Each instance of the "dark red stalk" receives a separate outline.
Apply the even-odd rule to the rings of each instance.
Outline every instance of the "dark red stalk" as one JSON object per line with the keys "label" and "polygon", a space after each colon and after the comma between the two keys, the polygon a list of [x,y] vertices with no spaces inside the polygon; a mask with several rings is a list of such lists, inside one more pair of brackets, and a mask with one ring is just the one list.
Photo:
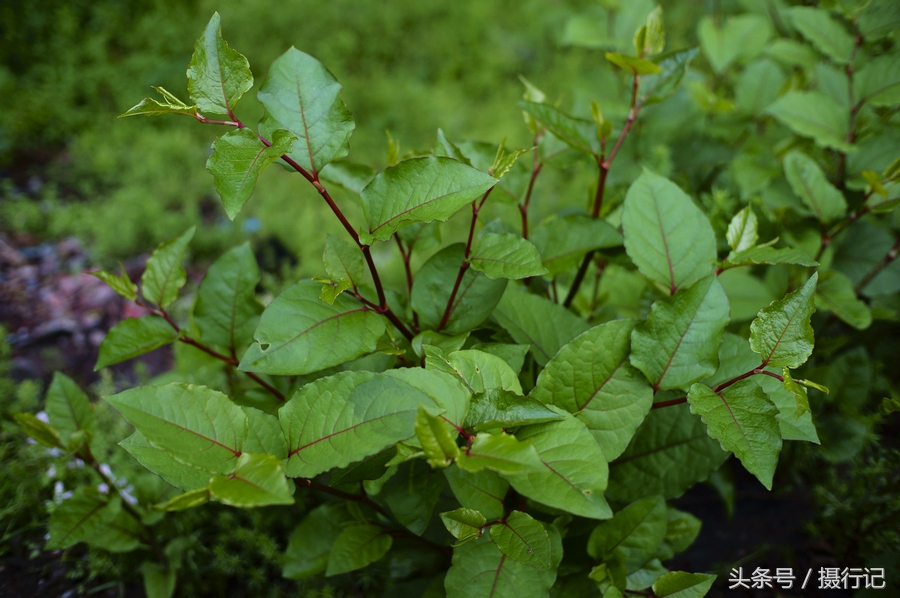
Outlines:
{"label": "dark red stalk", "polygon": [[[777,379],[783,382],[783,376],[764,370],[765,362],[758,367],[751,370],[732,379],[722,383],[711,390],[717,394],[726,388],[742,380],[750,377],[754,375],[766,375]],[[681,404],[687,402],[687,396],[655,403],[650,408],[654,409]]]}

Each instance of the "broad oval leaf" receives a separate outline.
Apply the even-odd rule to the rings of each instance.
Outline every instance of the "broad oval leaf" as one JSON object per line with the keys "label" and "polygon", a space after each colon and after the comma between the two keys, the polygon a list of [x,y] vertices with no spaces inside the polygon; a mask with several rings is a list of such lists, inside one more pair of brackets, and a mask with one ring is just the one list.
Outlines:
{"label": "broad oval leaf", "polygon": [[561,140],[573,149],[593,155],[599,155],[601,150],[596,133],[597,127],[593,121],[574,117],[567,114],[550,105],[541,103],[522,101],[517,105],[534,118],[550,131],[554,136]]}
{"label": "broad oval leaf", "polygon": [[387,169],[378,175],[362,190],[361,197],[368,228],[360,235],[362,243],[370,243],[375,240],[387,240],[401,227],[414,222],[444,221],[468,204],[480,198],[497,183],[497,179],[451,158],[433,156],[409,159]]}
{"label": "broad oval leaf", "polygon": [[383,317],[343,293],[330,305],[319,299],[321,285],[313,281],[301,281],[285,290],[265,308],[254,334],[255,341],[244,354],[239,366],[239,370],[278,375],[302,375],[337,365],[375,351],[378,339],[384,334],[385,326]]}
{"label": "broad oval leaf", "polygon": [[530,238],[540,253],[543,264],[548,269],[548,274],[552,276],[573,270],[587,252],[599,249],[622,246],[623,240],[622,235],[605,221],[582,214],[577,214],[561,217],[552,217],[544,221],[531,233]]}
{"label": "broad oval leaf", "polygon": [[374,562],[379,560],[387,553],[391,546],[392,540],[389,530],[382,526],[367,524],[355,524],[347,526],[335,540],[328,557],[326,576],[332,576],[363,568]]}
{"label": "broad oval leaf", "polygon": [[469,411],[466,418],[464,428],[480,431],[499,428],[507,428],[558,420],[565,419],[565,416],[547,408],[544,404],[532,398],[497,388],[493,388],[476,394],[472,398]]}
{"label": "broad oval leaf", "polygon": [[631,366],[628,360],[632,331],[637,322],[633,320],[619,320],[600,325],[580,335],[560,349],[542,371],[530,396],[544,403],[552,404],[573,414],[583,422],[596,440],[608,462],[620,455],[651,408],[653,397],[653,390],[638,370]]}
{"label": "broad oval leaf", "polygon": [[240,97],[253,86],[253,78],[247,59],[238,52],[230,48],[221,35],[219,14],[215,12],[205,30],[195,44],[194,51],[187,73],[189,94],[200,110],[218,114],[230,114]]}
{"label": "broad oval leaf", "polygon": [[154,446],[139,432],[135,432],[118,444],[144,467],[173,486],[185,491],[191,491],[207,487],[211,477],[211,473],[178,460],[170,453],[164,449]]}
{"label": "broad oval leaf", "polygon": [[677,185],[665,178],[646,170],[629,188],[626,196],[622,218],[622,224],[626,251],[642,274],[663,285],[672,292],[712,273],[716,254],[715,234],[707,218]]}
{"label": "broad oval leaf", "polygon": [[636,326],[632,334],[631,364],[643,372],[653,385],[655,390],[685,388],[694,382],[715,372],[717,365],[717,352],[724,329],[729,321],[729,302],[717,277],[708,277],[689,288],[654,303],[646,321]]}
{"label": "broad oval leaf", "polygon": [[838,64],[846,64],[850,61],[854,51],[854,42],[853,37],[841,23],[831,15],[829,11],[823,8],[799,6],[790,9],[788,13],[793,26],[810,42],[820,51]]}
{"label": "broad oval leaf", "polygon": [[426,359],[426,368],[442,371],[460,378],[474,395],[490,389],[500,389],[510,391],[518,394],[522,393],[521,384],[515,371],[500,357],[478,350],[453,351],[448,357],[434,347],[425,348]]}
{"label": "broad oval leaf", "polygon": [[873,106],[895,106],[900,103],[900,55],[894,54],[879,56],[867,61],[858,72],[854,72],[853,82],[855,97]]}
{"label": "broad oval leaf", "polygon": [[672,571],[664,574],[657,579],[652,586],[653,592],[658,598],[703,598],[707,593],[716,579],[717,575],[701,574],[695,574],[678,571]]}
{"label": "broad oval leaf", "polygon": [[492,279],[504,278],[509,279],[518,279],[546,274],[547,270],[542,264],[541,255],[533,244],[520,236],[508,233],[487,233],[480,237],[469,259],[472,268],[481,272]]}
{"label": "broad oval leaf", "polygon": [[810,322],[810,318],[815,309],[814,297],[819,273],[814,273],[812,277],[800,288],[761,310],[751,324],[750,345],[754,352],[762,356],[764,365],[778,366],[796,368],[805,363],[813,349],[814,335]]}
{"label": "broad oval leaf", "polygon": [[457,539],[462,541],[477,537],[482,534],[482,529],[487,522],[485,516],[478,511],[463,507],[452,511],[440,513],[440,518],[448,531]]}
{"label": "broad oval leaf", "polygon": [[755,247],[736,252],[731,252],[721,266],[725,270],[735,267],[765,264],[794,264],[806,267],[814,267],[820,265],[801,250],[792,248],[776,248],[768,246],[761,247]]}
{"label": "broad oval leaf", "polygon": [[493,471],[485,470],[473,473],[464,470],[453,464],[443,472],[454,495],[462,506],[480,512],[487,518],[492,520],[501,518],[505,511],[504,499],[509,488],[509,483]]}
{"label": "broad oval leaf", "polygon": [[244,453],[239,457],[234,472],[226,476],[214,476],[210,482],[210,492],[212,497],[226,505],[242,508],[293,504],[294,501],[289,483],[283,472],[280,459],[271,455]]}
{"label": "broad oval leaf", "polygon": [[751,207],[747,206],[741,210],[734,216],[729,225],[726,236],[727,241],[733,252],[738,252],[755,247],[758,239],[758,220]]}
{"label": "broad oval leaf", "polygon": [[847,109],[829,96],[817,91],[791,91],[774,102],[766,111],[797,134],[812,138],[819,144],[845,153],[854,151],[855,147],[846,141],[849,127],[849,118]]}
{"label": "broad oval leaf", "polygon": [[817,308],[834,313],[840,319],[858,330],[866,330],[872,323],[872,313],[868,305],[857,297],[853,284],[847,276],[839,272],[832,272],[827,277],[823,276],[823,280],[817,287],[815,297],[815,304]]}
{"label": "broad oval leaf", "polygon": [[161,307],[165,307],[177,299],[178,291],[186,282],[186,273],[182,266],[182,260],[187,246],[195,234],[196,227],[191,227],[181,236],[162,243],[156,248],[147,261],[145,270],[142,276],[142,293],[143,297]]}
{"label": "broad oval leaf", "polygon": [[163,318],[155,315],[149,315],[136,318],[128,318],[120,322],[110,330],[104,338],[101,344],[95,371],[136,357],[176,341],[178,337],[176,330]]}
{"label": "broad oval leaf", "polygon": [[516,437],[503,432],[496,434],[482,432],[477,434],[473,441],[456,459],[458,467],[472,473],[477,473],[486,468],[502,474],[512,474],[517,475],[529,472],[535,472],[540,473],[543,468],[543,464],[534,447],[529,443],[520,441]]}
{"label": "broad oval leaf", "polygon": [[542,569],[550,569],[552,562],[552,547],[550,537],[543,524],[522,511],[514,511],[501,522],[490,527],[490,538],[504,554],[515,560],[527,565]]}
{"label": "broad oval leaf", "polygon": [[362,282],[365,269],[362,253],[358,247],[329,234],[326,237],[323,260],[326,273],[333,280],[347,279],[357,286]]}
{"label": "broad oval leaf", "polygon": [[233,472],[247,433],[247,417],[240,407],[236,405],[224,394],[205,387],[179,383],[156,387],[146,386],[132,389],[104,398],[112,405],[152,444],[164,450],[185,463],[215,473],[229,474]]}
{"label": "broad oval leaf", "polygon": [[48,550],[53,550],[67,548],[80,542],[90,540],[102,532],[119,515],[121,508],[121,500],[117,497],[109,498],[91,486],[82,486],[73,492],[72,497],[61,504],[53,512],[48,525],[49,539],[45,545]]}
{"label": "broad oval leaf", "polygon": [[350,519],[344,504],[326,503],[312,510],[291,535],[288,546],[284,554],[283,574],[285,578],[298,580],[318,575],[325,572],[333,543],[343,531],[342,525]]}
{"label": "broad oval leaf", "polygon": [[80,432],[92,433],[95,429],[96,423],[96,415],[88,397],[71,378],[57,371],[54,375],[46,396],[44,409],[49,417],[49,423],[60,433],[61,441],[68,446],[70,436],[75,433]]}
{"label": "broad oval leaf", "polygon": [[384,485],[379,495],[388,505],[397,521],[415,534],[421,536],[430,524],[434,508],[438,501],[446,483],[444,476],[438,471],[433,471],[422,459],[400,464],[396,473],[390,477]]}
{"label": "broad oval leaf", "polygon": [[739,58],[751,58],[757,53],[762,50],[771,34],[772,30],[769,20],[762,15],[752,14],[742,14],[735,16],[729,17],[722,28],[709,16],[703,18],[699,23],[697,33],[701,47],[714,72],[720,74]]}
{"label": "broad oval leaf", "polygon": [[847,204],[843,194],[830,183],[822,170],[814,160],[801,152],[797,151],[792,151],[784,157],[784,168],[786,177],[792,188],[805,204],[816,216],[820,222],[827,223],[843,217],[847,210]]}
{"label": "broad oval leaf", "polygon": [[349,139],[355,127],[354,119],[340,97],[341,86],[334,77],[317,59],[292,47],[274,61],[258,93],[258,98],[266,110],[266,116],[260,123],[260,131],[263,136],[270,138],[276,129],[286,129],[297,138],[289,157],[310,173],[317,173],[326,165],[332,161],[346,156],[349,150]]}
{"label": "broad oval leaf", "polygon": [[667,514],[665,501],[662,496],[654,495],[635,501],[616,513],[611,520],[600,523],[592,532],[588,541],[587,550],[592,557],[607,560],[615,556],[623,560],[626,574],[636,572],[654,557],[665,537],[667,526]]}

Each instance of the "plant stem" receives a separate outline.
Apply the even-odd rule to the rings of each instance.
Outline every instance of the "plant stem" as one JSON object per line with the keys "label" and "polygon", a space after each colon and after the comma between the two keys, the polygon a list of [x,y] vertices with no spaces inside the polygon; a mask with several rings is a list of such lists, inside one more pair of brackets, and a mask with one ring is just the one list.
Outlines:
{"label": "plant stem", "polygon": [[366,505],[384,516],[389,518],[387,512],[379,505],[370,499],[365,493],[361,494],[355,494],[339,490],[306,478],[292,478],[300,484],[304,484],[309,488],[343,499],[361,503]]}
{"label": "plant stem", "polygon": [[528,211],[535,182],[543,167],[543,163],[539,157],[538,144],[545,129],[539,129],[535,136],[533,143],[533,166],[531,175],[523,203],[519,205],[522,222],[522,235],[524,239],[528,239]]}
{"label": "plant stem", "polygon": [[900,254],[900,239],[899,237],[892,247],[881,261],[867,274],[858,282],[854,289],[857,294],[858,294],[877,276],[895,260]]}
{"label": "plant stem", "polygon": [[[720,384],[711,390],[717,394],[726,388],[742,380],[750,377],[754,375],[766,375],[777,379],[783,382],[783,376],[764,370],[765,362],[758,367],[727,381]],[[687,397],[681,397],[675,399],[654,403],[651,408],[654,409],[681,404],[687,402]]]}

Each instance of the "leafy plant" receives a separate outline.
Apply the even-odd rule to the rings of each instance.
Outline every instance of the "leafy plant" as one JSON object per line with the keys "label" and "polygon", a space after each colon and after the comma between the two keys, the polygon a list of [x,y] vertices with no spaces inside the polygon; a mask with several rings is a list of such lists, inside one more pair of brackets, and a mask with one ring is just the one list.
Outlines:
{"label": "leafy plant", "polygon": [[[450,139],[440,130],[433,149],[394,159],[382,173],[346,160],[355,124],[333,75],[314,58],[293,47],[274,62],[257,96],[266,112],[255,131],[235,116],[235,106],[254,81],[246,59],[222,40],[217,13],[197,42],[188,73],[189,103],[160,88],[122,116],[177,114],[229,129],[215,144],[206,166],[232,220],[248,201],[262,169],[277,161],[313,186],[351,239],[328,238],[323,251],[323,277],[295,282],[263,307],[257,297],[258,267],[249,245],[234,247],[212,264],[198,289],[189,318],[179,317],[177,298],[187,279],[182,264],[195,230],[161,244],[149,259],[139,287],[124,273],[98,272],[115,291],[146,309],[147,315],[119,323],[102,342],[98,369],[175,342],[225,366],[225,376],[200,385],[198,372],[176,372],[167,380],[104,397],[135,429],[120,445],[153,475],[156,491],[136,497],[119,487],[95,455],[103,436],[88,399],[69,379],[58,375],[47,397],[47,421],[26,413],[15,416],[26,434],[91,466],[103,487],[82,486],[52,512],[48,549],[86,543],[112,551],[145,551],[144,582],[150,596],[172,596],[186,539],[156,536],[164,515],[213,502],[239,508],[288,506],[314,493],[324,500],[297,519],[284,558],[284,576],[300,580],[349,574],[357,592],[385,562],[381,582],[425,595],[602,595],[703,596],[716,576],[668,570],[663,563],[692,544],[701,522],[665,503],[709,476],[732,454],[770,490],[784,440],[819,442],[807,389],[828,390],[800,376],[814,349],[813,315],[817,308],[835,316],[822,325],[866,329],[876,317],[896,318],[897,244],[889,237],[900,190],[898,161],[869,169],[860,157],[878,122],[894,131],[896,70],[880,58],[862,67],[860,56],[893,48],[880,26],[892,3],[777,9],[778,23],[809,42],[787,39],[758,59],[773,29],[760,13],[699,25],[700,48],[716,77],[748,61],[735,84],[736,105],[690,68],[699,51],[692,48],[665,53],[661,9],[639,3],[624,11],[637,26],[632,48],[617,37],[598,42],[628,98],[624,110],[590,102],[588,119],[561,110],[529,81],[520,107],[534,140],[529,148]],[[635,141],[642,118],[663,120],[690,98],[710,115],[711,132],[676,183],[665,158],[642,160],[645,137]],[[529,208],[539,174],[581,162],[597,169],[587,211],[554,213],[535,225]],[[817,51],[843,67],[850,92],[844,103],[825,94],[841,71],[826,64],[813,91],[800,74],[788,82],[776,60],[791,64]],[[387,288],[371,248],[378,241],[397,244],[407,284],[403,292]],[[468,207],[471,213],[465,242],[441,246],[441,224]],[[329,191],[338,186],[357,196],[365,222],[355,226]],[[742,152],[709,173],[701,157],[731,143]],[[489,202],[508,208],[518,222],[479,222]],[[414,273],[409,257],[437,249]]]}

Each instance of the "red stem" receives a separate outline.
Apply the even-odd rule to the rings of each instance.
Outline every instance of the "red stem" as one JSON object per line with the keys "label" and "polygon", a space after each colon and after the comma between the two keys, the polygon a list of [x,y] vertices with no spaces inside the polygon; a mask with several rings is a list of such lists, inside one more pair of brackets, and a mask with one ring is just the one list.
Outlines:
{"label": "red stem", "polygon": [[[783,382],[783,376],[764,370],[765,362],[758,367],[751,370],[732,379],[722,383],[711,390],[717,394],[726,388],[742,380],[750,377],[754,375],[766,375],[777,379]],[[687,402],[687,396],[655,403],[650,408],[654,409],[681,404]]]}
{"label": "red stem", "polygon": [[854,291],[858,294],[879,274],[893,262],[900,254],[900,238],[899,238],[881,261],[865,276],[856,284]]}
{"label": "red stem", "polygon": [[539,158],[538,146],[543,130],[542,128],[535,136],[533,144],[533,167],[532,172],[523,202],[519,206],[522,222],[522,233],[524,239],[528,239],[528,211],[535,182],[543,167],[543,163]]}

